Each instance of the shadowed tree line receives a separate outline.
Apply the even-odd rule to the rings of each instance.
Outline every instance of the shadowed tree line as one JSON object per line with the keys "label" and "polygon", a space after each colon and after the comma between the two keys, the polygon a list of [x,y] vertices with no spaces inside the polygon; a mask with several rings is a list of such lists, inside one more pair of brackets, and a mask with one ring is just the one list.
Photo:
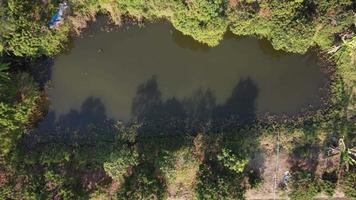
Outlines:
{"label": "shadowed tree line", "polygon": [[66,115],[56,116],[55,111],[50,111],[43,120],[39,123],[37,128],[35,130],[22,140],[27,144],[46,143],[53,141],[60,142],[58,141],[72,143],[78,145],[81,143],[94,144],[99,140],[108,141],[114,141],[117,132],[116,121],[107,117],[106,114],[105,107],[99,99],[90,97],[83,103],[79,111],[75,110],[70,110]]}
{"label": "shadowed tree line", "polygon": [[249,78],[241,79],[234,88],[229,98],[221,105],[216,103],[216,98],[210,89],[204,90],[200,89],[190,98],[180,100],[174,97],[163,100],[156,77],[154,76],[138,87],[137,92],[132,105],[132,112],[135,120],[143,124],[139,132],[143,134],[165,134],[188,133],[193,133],[198,131],[202,131],[213,130],[211,131],[224,130],[227,128],[236,128],[237,126],[252,122],[256,119],[256,99],[258,95],[258,89],[255,83]]}

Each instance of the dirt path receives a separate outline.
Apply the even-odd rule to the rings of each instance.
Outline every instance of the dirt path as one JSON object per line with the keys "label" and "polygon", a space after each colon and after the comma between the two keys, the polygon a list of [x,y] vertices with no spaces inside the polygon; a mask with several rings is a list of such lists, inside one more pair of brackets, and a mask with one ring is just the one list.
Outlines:
{"label": "dirt path", "polygon": [[[273,179],[275,172],[276,156],[276,152],[272,150],[274,148],[270,148],[270,149],[261,154],[258,159],[261,160],[262,156],[264,161],[262,168],[261,166],[262,172],[262,176],[263,182],[261,186],[255,189],[251,189],[247,190],[245,195],[246,199],[251,200],[270,200],[274,199],[273,186],[274,188],[274,179]],[[279,154],[279,169],[277,175],[277,181],[280,182],[283,178],[285,171],[290,171],[291,163],[288,161],[291,159],[289,154],[285,151],[281,150]],[[316,196],[315,199],[322,200],[347,200],[344,194],[339,187],[337,188],[333,197],[329,197],[325,194],[321,193]],[[320,177],[320,171],[324,171],[326,163],[330,166],[330,163],[326,162],[324,158],[320,154],[317,159],[319,160],[317,168],[317,173]],[[286,191],[284,191],[277,187],[276,199],[289,199]]]}
{"label": "dirt path", "polygon": [[[245,195],[246,199],[251,200],[261,200],[274,199],[273,186],[274,188],[274,179],[276,159],[276,154],[272,154],[268,155],[264,154],[265,160],[264,165],[264,169],[262,174],[263,182],[261,186],[255,189],[251,189],[247,191]],[[290,166],[288,162],[288,154],[282,151],[281,151],[279,155],[279,169],[277,175],[277,179],[278,181],[282,180],[285,171],[289,170]],[[287,197],[285,193],[279,190],[277,190],[277,199],[287,199]]]}

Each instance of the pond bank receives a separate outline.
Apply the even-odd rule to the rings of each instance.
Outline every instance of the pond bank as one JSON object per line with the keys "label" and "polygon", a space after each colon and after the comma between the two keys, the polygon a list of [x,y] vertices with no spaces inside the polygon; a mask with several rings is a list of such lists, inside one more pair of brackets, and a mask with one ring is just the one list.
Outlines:
{"label": "pond bank", "polygon": [[[138,101],[134,94],[139,91],[139,85],[146,87],[152,84],[157,86],[157,91],[149,91],[149,96],[163,99],[156,99],[156,110],[165,103],[173,100],[182,106],[182,114],[186,112],[193,114],[198,118],[202,114],[213,117],[220,112],[222,116],[229,117],[252,120],[256,117],[262,121],[273,116],[281,121],[298,118],[315,112],[328,106],[329,91],[331,71],[332,66],[320,65],[320,61],[317,57],[318,51],[314,50],[305,55],[295,55],[274,50],[268,42],[251,38],[238,38],[227,36],[218,47],[210,48],[196,42],[189,37],[183,35],[166,23],[150,24],[143,28],[133,25],[127,24],[120,28],[108,26],[105,18],[99,18],[99,21],[92,23],[91,28],[85,31],[82,38],[74,38],[72,42],[72,50],[59,55],[53,62],[54,66],[46,74],[50,73],[51,87],[49,94],[54,100],[52,111],[56,111],[58,116],[62,113],[74,109],[78,110],[84,99],[89,97],[100,98],[105,105],[109,118],[113,117],[117,120],[127,120],[132,117],[139,119],[138,113],[131,117],[129,112],[135,112],[131,100]],[[198,93],[208,95],[211,100],[206,102],[210,107],[200,111],[186,110],[190,105],[197,108],[202,105],[194,104],[192,97],[199,99]],[[243,90],[232,99],[231,92],[239,81],[248,82],[256,89],[244,88],[246,84],[238,86]],[[224,111],[221,106],[229,101],[232,107]],[[178,116],[170,116],[181,120],[186,117]],[[245,104],[250,102],[250,108]],[[141,75],[134,72],[140,71]],[[284,117],[283,112],[288,113]],[[133,81],[142,80],[137,83]],[[116,106],[121,104],[121,108]]]}

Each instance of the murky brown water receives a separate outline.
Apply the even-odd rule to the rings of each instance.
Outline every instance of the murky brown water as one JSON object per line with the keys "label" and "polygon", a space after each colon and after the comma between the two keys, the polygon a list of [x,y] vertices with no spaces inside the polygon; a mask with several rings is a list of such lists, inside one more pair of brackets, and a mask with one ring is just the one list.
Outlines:
{"label": "murky brown water", "polygon": [[237,115],[241,117],[245,115],[258,116],[267,112],[273,114],[294,114],[311,105],[320,105],[320,88],[326,83],[326,76],[321,72],[317,63],[316,55],[309,53],[305,55],[289,54],[273,50],[267,41],[250,38],[238,38],[228,35],[217,47],[209,48],[176,31],[169,24],[163,23],[148,24],[143,28],[134,25],[126,26],[114,31],[109,32],[101,30],[104,26],[104,19],[99,19],[82,38],[75,39],[71,50],[55,59],[52,74],[50,96],[52,101],[51,108],[57,116],[67,114],[71,109],[80,110],[82,103],[91,98],[98,98],[103,104],[107,116],[120,120],[127,120],[133,117],[138,117],[150,107],[157,109],[153,105],[161,105],[159,109],[165,109],[170,114],[177,109],[170,110],[179,104],[185,112],[195,113],[193,117],[197,115],[213,115],[218,116]]}

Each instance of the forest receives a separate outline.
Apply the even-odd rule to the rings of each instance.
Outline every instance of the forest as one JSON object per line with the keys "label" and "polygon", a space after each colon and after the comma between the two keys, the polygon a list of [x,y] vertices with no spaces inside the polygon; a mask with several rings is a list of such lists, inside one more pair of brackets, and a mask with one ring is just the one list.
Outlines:
{"label": "forest", "polygon": [[[356,2],[351,0],[131,0],[31,0],[0,0],[0,200],[29,200],[52,199],[56,200],[87,199],[93,200],[116,199],[261,199],[261,190],[268,186],[274,189],[262,198],[304,200],[319,198],[335,198],[356,199],[356,33]],[[50,110],[51,100],[48,94],[51,83],[46,66],[60,55],[69,53],[74,38],[80,38],[90,23],[101,15],[107,16],[113,26],[120,28],[128,24],[138,24],[145,29],[145,23],[168,23],[183,35],[193,39],[211,49],[218,48],[229,33],[236,37],[249,37],[268,40],[274,50],[299,55],[313,51],[317,56],[323,72],[328,76],[327,95],[322,107],[308,111],[299,116],[282,118],[273,116],[261,119],[249,113],[248,109],[235,111],[234,95],[223,105],[213,107],[212,121],[203,110],[210,105],[208,92],[199,100],[207,105],[193,107],[200,112],[194,116],[172,108],[190,106],[189,102],[181,102],[175,99],[163,100],[154,78],[139,86],[132,110],[136,117],[127,123],[108,117],[103,102],[96,98],[88,98],[80,105],[80,109],[56,118]],[[52,17],[64,2],[67,6],[64,16],[54,29],[49,26]],[[253,84],[246,78],[235,87],[242,90]],[[247,118],[233,115],[237,113],[247,114]],[[287,170],[291,177],[285,174]]]}

